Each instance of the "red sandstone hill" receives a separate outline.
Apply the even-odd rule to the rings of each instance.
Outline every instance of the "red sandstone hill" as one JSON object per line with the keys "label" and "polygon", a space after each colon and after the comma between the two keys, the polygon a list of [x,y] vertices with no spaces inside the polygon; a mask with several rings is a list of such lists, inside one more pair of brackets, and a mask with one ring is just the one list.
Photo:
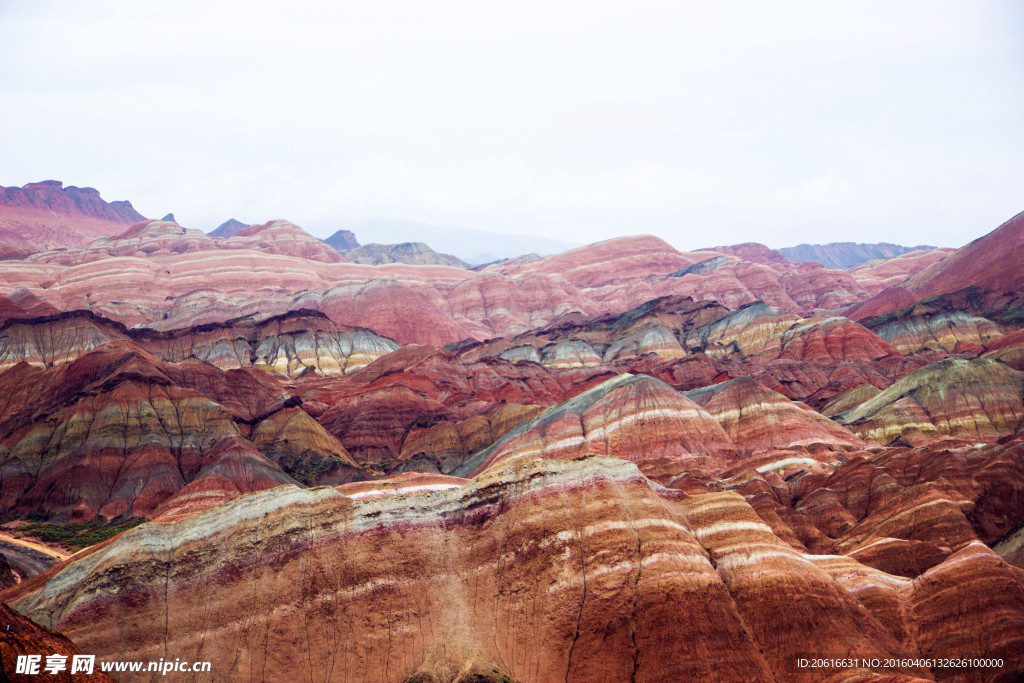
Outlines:
{"label": "red sandstone hill", "polygon": [[[85,311],[8,321],[0,328],[0,371],[26,365],[57,370],[94,351],[125,342],[162,360],[163,374],[229,409],[235,420],[250,423],[287,398],[302,398],[303,404],[361,463],[448,472],[533,413],[609,377],[626,372],[647,374],[684,391],[748,374],[768,389],[819,407],[846,390],[866,383],[881,388],[924,364],[922,360],[901,358],[880,340],[850,321],[796,319],[764,306],[749,306],[735,313],[716,305],[678,299],[662,299],[616,316],[567,320],[526,336],[496,357],[484,352],[492,343],[465,346],[457,356],[435,348],[406,346],[397,352],[395,344],[367,330],[342,326],[316,311],[297,311],[268,319],[256,316],[174,330],[130,329]],[[543,344],[541,364],[521,361],[522,340]],[[606,345],[607,361],[595,354]]]}
{"label": "red sandstone hill", "polygon": [[117,235],[95,240],[84,248],[41,253],[34,256],[33,262],[74,266],[110,257],[157,258],[196,252],[226,250],[252,250],[264,253],[285,255],[316,262],[336,263],[343,260],[339,254],[319,240],[288,221],[278,220],[259,225],[249,226],[224,239],[217,239],[199,231],[184,228],[170,220],[150,220],[137,223]]}
{"label": "red sandstone hill", "polygon": [[334,484],[369,478],[338,441],[298,407],[303,399],[290,394],[286,379],[251,368],[224,371],[190,357],[175,363],[163,363],[124,336],[105,342],[71,361],[40,367],[21,362],[0,374],[0,507],[7,515],[43,514],[63,521],[124,516],[150,516],[213,506],[244,493],[296,481],[309,485]]}
{"label": "red sandstone hill", "polygon": [[646,235],[614,239],[575,249],[527,263],[505,262],[482,268],[484,272],[492,271],[505,274],[556,273],[578,286],[591,287],[623,280],[649,280],[666,275],[692,264],[694,259],[684,255],[659,238]]}
{"label": "red sandstone hill", "polygon": [[[0,449],[4,454],[0,507],[9,514],[27,515],[35,512],[65,520],[88,521],[96,517],[150,516],[172,497],[203,498],[204,504],[215,504],[241,494],[294,480],[243,438],[230,411],[188,385],[203,384],[202,374],[213,370],[199,366],[165,369],[156,359],[124,341],[107,344],[62,367],[45,370],[21,364],[0,376],[4,389],[4,419],[0,427]],[[248,389],[243,381],[235,381],[236,391]],[[182,379],[179,369],[185,369],[189,376]]]}
{"label": "red sandstone hill", "polygon": [[[70,635],[87,649],[106,657],[128,644],[139,658],[158,658],[166,647],[188,659],[213,659],[231,679],[257,671],[268,678],[303,676],[315,680],[426,681],[458,671],[480,672],[479,680],[740,680],[822,680],[821,673],[795,672],[793,661],[809,651],[857,656],[921,655],[940,658],[967,654],[1004,659],[1002,667],[986,670],[980,680],[1013,679],[1024,671],[1024,574],[988,548],[1000,517],[1021,521],[1022,506],[998,507],[998,501],[1020,495],[1024,461],[1019,447],[992,446],[983,452],[916,451],[854,458],[828,474],[743,471],[732,478],[681,492],[652,484],[629,463],[611,457],[521,461],[468,481],[406,481],[397,496],[362,486],[356,491],[278,487],[197,515],[143,525],[3,594],[19,611]],[[830,680],[929,680],[936,672],[902,663],[891,669],[839,667]]]}
{"label": "red sandstone hill", "polygon": [[716,251],[737,256],[746,260],[767,265],[782,272],[794,269],[794,264],[779,251],[771,249],[765,245],[751,242],[735,245],[713,247],[710,251]]}
{"label": "red sandstone hill", "polygon": [[52,315],[60,311],[27,290],[22,289],[14,291],[5,296],[0,296],[0,322],[11,318],[29,318]]}
{"label": "red sandstone hill", "polygon": [[583,369],[592,374],[605,367],[614,371],[649,374],[685,391],[726,379],[744,376],[754,377],[768,389],[820,408],[844,391],[863,384],[882,387],[929,362],[919,357],[907,357],[863,327],[842,317],[804,319],[762,304],[752,304],[735,311],[711,302],[696,302],[688,297],[663,297],[621,313],[595,316],[567,315],[540,329],[509,338],[464,343],[453,347],[462,359],[473,360],[492,356],[514,361],[532,361],[566,373]]}
{"label": "red sandstone hill", "polygon": [[233,249],[253,249],[270,253],[284,254],[310,260],[332,263],[344,260],[335,250],[295,225],[282,219],[278,219],[259,225],[253,225],[236,232],[223,242],[222,247]]}
{"label": "red sandstone hill", "polygon": [[86,309],[129,325],[171,329],[232,319],[260,312],[270,315],[300,308],[322,311],[339,323],[369,328],[400,343],[448,344],[467,339],[506,337],[541,327],[567,314],[617,313],[662,296],[688,296],[697,301],[715,301],[733,310],[758,301],[800,317],[831,314],[870,295],[853,274],[804,263],[782,273],[767,265],[716,252],[681,253],[654,237],[614,240],[543,259],[497,264],[475,271],[440,266],[395,264],[376,266],[336,263],[341,257],[330,247],[283,220],[248,228],[223,241],[164,221],[149,221],[80,249],[38,253],[23,261],[0,261],[0,296],[24,289],[60,310]]}
{"label": "red sandstone hill", "polygon": [[1018,330],[1000,338],[988,346],[982,357],[996,359],[1018,370],[1024,370],[1024,330]]}
{"label": "red sandstone hill", "polygon": [[34,245],[16,230],[4,227],[0,227],[0,259],[23,258],[34,251]]}
{"label": "red sandstone hill", "polygon": [[687,398],[659,380],[648,377],[623,374],[615,377],[543,412],[532,420],[519,426],[457,470],[458,474],[470,476],[539,458],[572,459],[588,453],[614,455],[633,461],[649,477],[660,480],[671,479],[686,470],[707,471],[721,470],[736,457],[736,445],[714,418]]}
{"label": "red sandstone hill", "polygon": [[864,447],[864,443],[851,432],[799,402],[792,401],[777,393],[769,390],[747,376],[690,391],[685,394],[716,419],[745,456],[786,449],[795,450],[852,450]]}
{"label": "red sandstone hill", "polygon": [[[943,253],[908,254],[843,270],[791,263],[759,244],[684,254],[652,236],[612,240],[541,259],[517,259],[471,271],[443,266],[343,263],[333,249],[284,220],[248,227],[223,240],[164,221],[143,221],[79,247],[0,262],[0,512],[7,518],[41,516],[53,522],[139,516],[150,520],[2,593],[20,613],[62,631],[96,654],[211,659],[222,678],[338,680],[819,680],[824,676],[792,669],[796,656],[813,653],[999,656],[1005,664],[976,680],[1011,680],[1024,674],[1024,389],[1021,293],[971,287],[913,300],[862,325],[837,313],[911,277],[906,288],[942,275]],[[865,667],[832,673],[832,680],[931,680],[949,672],[901,664],[897,672]],[[957,271],[974,270],[980,254],[964,252]]]}
{"label": "red sandstone hill", "polygon": [[873,260],[858,264],[846,269],[869,294],[874,295],[889,287],[900,284],[912,276],[931,265],[940,261],[955,250],[948,248],[941,248],[928,251],[917,251],[890,258]]}
{"label": "red sandstone hill", "polygon": [[866,325],[905,353],[942,351],[963,355],[974,356],[991,346],[1008,332],[1020,326],[1019,312],[1024,302],[1024,295],[989,292],[972,286],[963,290],[926,299],[895,313],[880,316],[864,321]]}
{"label": "red sandstone hill", "polygon": [[1016,433],[1024,426],[1024,374],[1000,362],[984,359],[969,360],[949,358],[919,369],[858,406],[840,414],[837,418],[864,438],[887,444],[896,441],[920,443],[945,435],[961,436],[978,441],[988,441]]}
{"label": "red sandstone hill", "polygon": [[945,258],[917,273],[905,282],[883,291],[874,297],[851,308],[847,315],[858,320],[862,320],[901,309],[919,300],[973,286],[997,292],[1024,293],[1024,236],[1024,212],[1015,216],[990,233],[953,252]]}
{"label": "red sandstone hill", "polygon": [[719,304],[678,297],[663,297],[624,312],[590,317],[574,314],[561,317],[544,328],[512,337],[492,339],[486,342],[466,342],[453,347],[462,359],[473,360],[489,357],[536,362],[554,369],[590,368],[595,370],[613,364],[617,371],[651,374],[685,391],[699,386],[724,373],[727,377],[756,376],[768,387],[792,398],[809,399],[818,408],[840,392],[865,382],[882,386],[928,362],[907,357],[865,328],[842,317],[804,319],[756,302],[733,312]]}
{"label": "red sandstone hill", "polygon": [[[105,202],[94,188],[64,187],[60,181],[44,181],[37,183],[29,183],[22,187],[0,187],[0,243],[18,247],[25,246],[31,251],[83,246],[96,237],[115,235],[123,231],[125,226],[145,219],[127,201]],[[11,236],[4,240],[4,234]]]}

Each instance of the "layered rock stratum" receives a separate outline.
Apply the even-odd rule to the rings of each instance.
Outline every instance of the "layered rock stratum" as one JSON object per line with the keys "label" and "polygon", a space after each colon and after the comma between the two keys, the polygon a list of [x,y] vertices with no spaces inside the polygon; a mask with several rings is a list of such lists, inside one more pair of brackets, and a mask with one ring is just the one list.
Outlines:
{"label": "layered rock stratum", "polygon": [[[1024,290],[1012,258],[1022,243],[1019,217],[960,250],[895,250],[826,245],[835,259],[878,256],[840,269],[751,242],[683,253],[652,235],[611,240],[554,255],[514,258],[471,269],[426,248],[361,247],[345,230],[323,242],[283,219],[249,225],[230,221],[210,234],[136,216],[85,191],[43,183],[0,209],[58,212],[76,225],[74,238],[52,250],[10,232],[0,259],[0,516],[9,529],[48,527],[57,538],[77,529],[124,531],[38,572],[0,576],[16,629],[2,657],[66,637],[102,658],[210,660],[213,680],[448,681],[736,680],[805,681],[1015,680],[1024,674]],[[798,657],[898,657],[896,665],[856,664],[827,671],[799,669]],[[999,666],[954,672],[920,659],[959,656],[996,658]],[[118,226],[88,233],[93,219]]]}
{"label": "layered rock stratum", "polygon": [[[813,265],[770,265],[719,252],[679,252],[655,237],[624,238],[541,259],[508,261],[475,270],[434,265],[340,263],[341,254],[290,223],[281,220],[248,228],[222,240],[166,222],[149,221],[83,248],[37,254],[26,260],[0,261],[0,296],[24,291],[60,310],[89,310],[128,325],[167,329],[227,320],[258,312],[269,316],[300,308],[320,310],[343,324],[366,327],[402,343],[443,344],[517,334],[551,323],[566,313],[616,313],[665,295],[688,296],[698,301],[714,301],[733,309],[759,301],[802,317],[831,315],[866,298],[870,292],[850,273]],[[710,260],[719,265],[692,269]]]}
{"label": "layered rock stratum", "polygon": [[[978,654],[1004,656],[1004,671],[1020,670],[1023,634],[1012,626],[1024,612],[1024,576],[979,541],[967,540],[914,581],[844,556],[800,551],[782,539],[742,495],[735,492],[682,493],[650,483],[634,466],[616,458],[594,457],[579,460],[518,462],[466,483],[427,482],[390,495],[348,495],[329,489],[277,488],[202,514],[140,527],[6,595],[18,610],[104,654],[113,642],[154,659],[167,647],[185,658],[221,661],[225,678],[300,676],[315,680],[406,680],[420,673],[440,678],[475,669],[520,680],[780,680],[820,680],[820,676],[796,672],[795,657],[812,652],[892,656],[909,649],[937,657],[955,652],[965,643],[960,630],[967,626],[985,641]],[[930,678],[930,672],[910,666],[891,672]],[[834,680],[873,673],[859,668],[838,672]]]}

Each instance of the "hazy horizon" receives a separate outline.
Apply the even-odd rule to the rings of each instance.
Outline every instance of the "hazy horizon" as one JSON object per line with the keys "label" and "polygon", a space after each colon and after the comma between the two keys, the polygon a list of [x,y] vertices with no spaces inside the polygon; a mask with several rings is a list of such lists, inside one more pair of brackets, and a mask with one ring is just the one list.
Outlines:
{"label": "hazy horizon", "polygon": [[778,248],[804,243],[855,242],[962,246],[1024,209],[1018,167],[1024,148],[1024,83],[1018,35],[1024,12],[1016,3],[731,3],[720,6],[643,3],[630,9],[579,3],[523,3],[497,10],[470,3],[343,5],[320,3],[300,15],[272,3],[180,3],[170,8],[111,2],[0,4],[2,186],[56,179],[68,185],[96,187],[107,201],[128,199],[145,216],[174,213],[182,225],[208,231],[231,217],[250,223],[285,217],[318,236],[380,219],[545,237],[579,245],[632,234],[655,234],[679,249],[754,241]]}
{"label": "hazy horizon", "polygon": [[[310,229],[284,215],[259,218],[253,221],[239,219],[237,215],[232,215],[216,224],[208,225],[196,225],[187,223],[171,211],[161,216],[144,214],[147,220],[158,220],[171,214],[182,227],[209,233],[232,219],[248,225],[258,225],[277,220],[288,220],[319,239],[325,240],[340,231],[351,231],[362,245],[376,243],[392,244],[400,242],[424,242],[437,251],[455,254],[470,254],[471,250],[446,247],[442,244],[468,234],[473,239],[491,236],[502,238],[528,238],[540,240],[542,247],[514,253],[522,256],[532,251],[543,256],[615,239],[653,235],[671,243],[668,238],[649,232],[639,232],[596,238],[589,242],[574,242],[525,232],[511,232],[481,229],[463,225],[439,224],[386,216],[375,216],[350,220],[336,226]],[[708,241],[685,248],[672,245],[681,251],[698,250],[705,247],[730,246],[753,242],[762,244],[776,250],[808,245],[855,244],[892,244],[905,247],[924,246],[955,249],[999,227],[1005,221],[1001,221],[961,244],[915,243],[882,239],[871,242],[855,239],[831,239],[786,243],[774,243],[753,239],[742,242],[716,242]],[[140,209],[128,198],[114,198],[104,195],[99,187],[64,182],[56,178],[45,178],[7,187],[54,181],[61,182],[65,189],[72,187],[97,190],[105,202],[129,201],[136,210]],[[453,231],[450,237],[438,235],[447,230]]]}

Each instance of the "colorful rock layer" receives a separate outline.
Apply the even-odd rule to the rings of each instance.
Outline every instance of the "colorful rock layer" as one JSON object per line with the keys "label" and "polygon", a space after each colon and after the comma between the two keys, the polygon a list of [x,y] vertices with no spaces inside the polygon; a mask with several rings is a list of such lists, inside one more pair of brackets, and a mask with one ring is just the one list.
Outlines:
{"label": "colorful rock layer", "polygon": [[[0,517],[56,523],[144,522],[35,576],[0,576],[18,631],[0,643],[4,660],[61,632],[103,659],[176,657],[213,662],[213,680],[410,681],[807,681],[1016,680],[1024,675],[1024,289],[1012,257],[1023,242],[1020,217],[960,250],[917,250],[837,268],[790,260],[780,252],[752,243],[683,253],[650,235],[612,240],[544,258],[522,257],[470,270],[422,248],[361,248],[349,232],[323,243],[287,221],[226,225],[212,236],[184,228],[168,220],[136,222],[54,250],[27,243],[0,262]],[[799,668],[799,657],[898,658],[895,666],[852,664],[825,671]],[[999,666],[958,673],[912,659],[964,656],[1001,659]],[[65,216],[113,220],[88,192],[79,204],[52,202]],[[808,252],[845,260],[875,253],[853,244]],[[74,191],[46,185],[31,192],[66,197]],[[22,198],[16,210],[42,209]]]}

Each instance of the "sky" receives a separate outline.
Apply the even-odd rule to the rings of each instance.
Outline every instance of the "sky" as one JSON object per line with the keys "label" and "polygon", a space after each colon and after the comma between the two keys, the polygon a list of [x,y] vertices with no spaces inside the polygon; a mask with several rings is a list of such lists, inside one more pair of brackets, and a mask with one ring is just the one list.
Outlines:
{"label": "sky", "polygon": [[50,179],[99,189],[107,200],[127,199],[150,218],[173,212],[182,225],[208,230],[230,217],[253,223],[283,217],[322,237],[348,225],[380,218],[543,236],[579,243],[641,233],[656,234],[681,249],[758,240],[776,248],[804,242],[858,241],[959,246],[985,233],[1024,208],[1024,4],[1010,1],[706,2],[392,2],[194,2],[0,0],[0,186]]}

